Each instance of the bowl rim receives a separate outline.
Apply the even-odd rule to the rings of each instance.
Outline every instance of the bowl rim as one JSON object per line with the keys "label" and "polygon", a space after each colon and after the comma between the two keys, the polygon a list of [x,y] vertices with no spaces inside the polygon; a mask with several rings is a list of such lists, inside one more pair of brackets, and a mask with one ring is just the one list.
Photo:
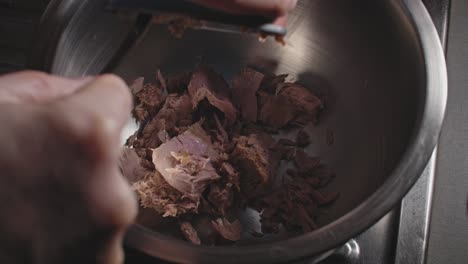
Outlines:
{"label": "bowl rim", "polygon": [[217,247],[197,246],[163,236],[140,225],[133,225],[128,232],[126,238],[126,244],[154,257],[162,258],[171,261],[185,263],[219,263],[220,258],[225,263],[281,263],[305,258],[322,254],[345,243],[351,238],[357,236],[379,220],[395,206],[414,185],[423,171],[433,153],[438,141],[445,113],[447,97],[447,73],[444,52],[435,27],[422,1],[405,0],[401,2],[403,11],[416,31],[425,66],[426,97],[422,117],[418,122],[410,145],[406,150],[400,162],[382,186],[358,206],[343,216],[313,232],[278,242],[238,247]]}

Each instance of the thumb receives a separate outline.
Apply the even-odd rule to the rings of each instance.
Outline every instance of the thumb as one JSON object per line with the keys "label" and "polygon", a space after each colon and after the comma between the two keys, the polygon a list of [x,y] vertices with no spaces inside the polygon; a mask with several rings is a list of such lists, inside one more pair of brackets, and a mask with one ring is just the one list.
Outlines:
{"label": "thumb", "polygon": [[90,158],[97,162],[103,159],[114,159],[119,152],[117,148],[119,143],[120,133],[130,116],[132,104],[130,90],[124,81],[115,75],[103,75],[98,77],[77,92],[53,103],[53,115],[57,116],[57,126],[66,131],[61,131],[71,140],[79,141],[87,151],[86,155]]}
{"label": "thumb", "polygon": [[0,76],[0,103],[39,103],[52,101],[64,96],[70,95],[88,83],[94,78],[88,77],[77,79],[72,79],[55,76],[40,72],[34,71],[24,71]]}

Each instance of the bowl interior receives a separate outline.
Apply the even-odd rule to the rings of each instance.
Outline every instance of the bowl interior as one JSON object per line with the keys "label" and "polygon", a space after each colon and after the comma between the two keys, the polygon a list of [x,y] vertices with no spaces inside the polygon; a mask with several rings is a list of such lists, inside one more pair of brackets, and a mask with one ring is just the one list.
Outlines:
{"label": "bowl interior", "polygon": [[[156,70],[160,69],[166,73],[175,73],[192,69],[199,63],[209,64],[229,80],[233,74],[248,65],[269,73],[281,74],[286,73],[303,85],[328,97],[327,107],[318,125],[307,129],[313,138],[309,153],[319,156],[338,175],[328,188],[340,192],[340,198],[330,207],[323,211],[319,219],[320,226],[328,224],[349,212],[377,190],[388,177],[400,160],[414,133],[414,127],[421,114],[425,88],[424,63],[416,34],[401,10],[389,1],[364,0],[360,1],[346,0],[302,0],[289,19],[289,34],[284,47],[273,41],[260,43],[256,36],[192,30],[187,30],[183,38],[178,39],[169,34],[166,26],[152,25],[141,40],[133,46],[114,71],[130,83],[141,75],[148,81],[154,80]],[[67,53],[68,59],[56,64],[55,72],[67,75],[80,75],[98,72],[103,68],[88,66],[85,61],[101,62],[100,58],[102,49],[85,49],[87,44],[73,44],[74,49],[67,47],[67,52],[59,50],[58,60]],[[154,213],[142,210],[139,222],[157,231],[166,226],[164,221],[154,221]],[[117,28],[101,26],[97,28],[87,27],[91,43],[94,30],[99,40],[104,28],[113,31]],[[132,121],[125,130],[123,138],[130,136],[137,128]],[[104,24],[114,19],[106,16],[97,19],[104,20]],[[123,29],[128,28],[128,23],[120,22]],[[114,33],[116,39],[122,39],[118,34]]]}
{"label": "bowl interior", "polygon": [[[423,82],[423,66],[416,40],[406,24],[399,20],[389,7],[370,1],[348,1],[331,0],[327,1],[299,1],[299,6],[290,18],[289,34],[284,48],[273,41],[261,44],[255,36],[188,30],[181,40],[169,35],[166,27],[155,25],[150,28],[141,42],[136,45],[117,68],[115,72],[130,82],[141,75],[149,81],[154,80],[157,68],[172,74],[188,70],[201,63],[208,64],[225,76],[227,80],[241,68],[248,65],[266,72],[279,74],[288,73],[292,79],[317,92],[328,95],[327,107],[318,125],[307,127],[314,140],[308,149],[309,153],[320,156],[338,175],[328,189],[340,191],[340,198],[318,218],[319,224],[324,225],[333,221],[351,210],[372,194],[386,179],[401,157],[410,139],[418,114]],[[146,212],[139,218],[143,224],[157,230],[165,223],[154,220],[151,212]],[[126,131],[126,137],[136,129],[132,123]]]}

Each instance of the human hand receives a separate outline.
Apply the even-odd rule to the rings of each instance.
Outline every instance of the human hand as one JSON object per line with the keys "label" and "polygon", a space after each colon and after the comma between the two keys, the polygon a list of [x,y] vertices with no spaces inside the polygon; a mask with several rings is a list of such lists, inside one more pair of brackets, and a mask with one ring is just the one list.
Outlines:
{"label": "human hand", "polygon": [[206,6],[219,9],[227,12],[239,14],[244,14],[261,15],[275,19],[275,24],[285,26],[287,21],[287,16],[288,12],[294,9],[297,3],[297,0],[192,0],[198,3]]}
{"label": "human hand", "polygon": [[0,77],[0,149],[0,213],[0,263],[31,263],[44,264],[67,263],[94,263],[111,264],[123,262],[122,241],[125,230],[134,219],[137,209],[137,204],[130,188],[119,172],[117,162],[120,152],[119,140],[122,127],[127,120],[131,109],[131,98],[128,88],[122,80],[111,75],[77,80],[66,79],[35,72],[24,72]]}

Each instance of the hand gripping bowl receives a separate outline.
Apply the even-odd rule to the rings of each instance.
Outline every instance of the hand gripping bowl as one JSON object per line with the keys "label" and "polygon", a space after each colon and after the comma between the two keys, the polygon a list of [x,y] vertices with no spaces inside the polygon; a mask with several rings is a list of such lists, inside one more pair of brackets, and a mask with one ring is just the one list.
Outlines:
{"label": "hand gripping bowl", "polygon": [[[126,244],[149,255],[176,262],[189,263],[281,263],[319,256],[334,249],[365,230],[378,220],[400,201],[416,181],[430,157],[437,143],[443,119],[447,93],[446,68],[442,49],[432,22],[421,0],[321,0],[299,1],[298,7],[290,17],[287,45],[283,47],[274,42],[259,43],[255,36],[188,30],[182,39],[175,39],[162,25],[151,25],[146,28],[147,15],[120,16],[104,12],[104,1],[92,0],[77,1],[69,0],[56,1],[52,0],[43,18],[31,62],[34,67],[57,74],[69,76],[79,76],[109,71],[117,73],[129,82],[140,76],[153,77],[156,69],[161,68],[167,72],[181,72],[201,63],[209,64],[228,78],[245,65],[251,65],[271,73],[288,73],[301,84],[329,94],[329,103],[319,125],[310,132],[313,136],[313,149],[338,175],[329,188],[339,191],[341,196],[320,219],[320,228],[312,233],[284,238],[261,239],[232,246],[206,247],[194,246],[182,241],[170,238],[136,223],[128,232]],[[324,138],[333,131],[335,144],[328,146]]]}

